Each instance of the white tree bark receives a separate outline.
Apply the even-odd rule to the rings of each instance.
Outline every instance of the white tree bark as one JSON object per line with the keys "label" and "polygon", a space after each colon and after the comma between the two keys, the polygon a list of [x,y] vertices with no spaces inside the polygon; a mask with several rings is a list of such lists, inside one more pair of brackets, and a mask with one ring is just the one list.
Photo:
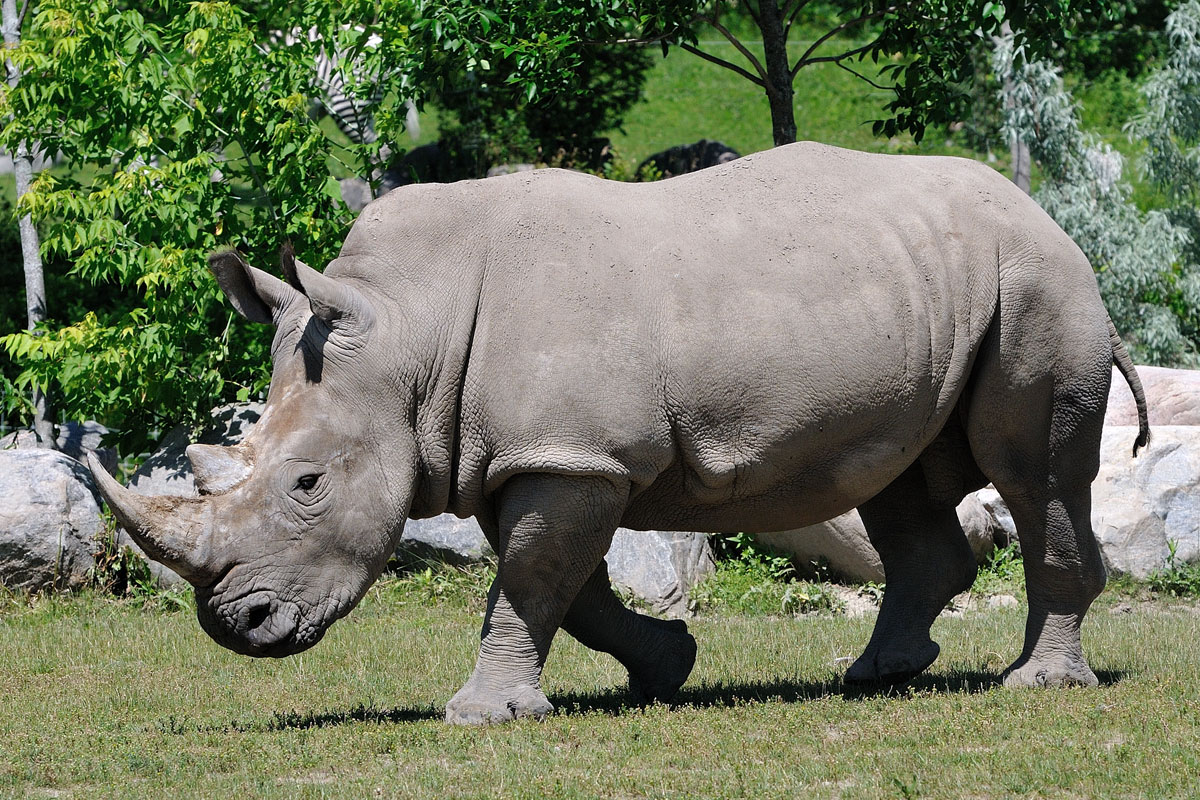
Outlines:
{"label": "white tree bark", "polygon": [[[46,296],[38,233],[29,214],[19,218],[19,225],[27,298],[27,324],[30,331],[47,316]],[[46,395],[35,386],[32,399],[34,407],[34,430],[40,447],[51,448],[55,446],[54,428]],[[3,0],[0,4],[0,24],[6,49],[12,49],[19,45],[22,12],[18,12],[16,0]],[[29,190],[33,175],[33,166],[27,143],[22,141],[13,156],[18,202]],[[21,76],[17,67],[6,56],[5,61],[8,86],[16,88]]]}

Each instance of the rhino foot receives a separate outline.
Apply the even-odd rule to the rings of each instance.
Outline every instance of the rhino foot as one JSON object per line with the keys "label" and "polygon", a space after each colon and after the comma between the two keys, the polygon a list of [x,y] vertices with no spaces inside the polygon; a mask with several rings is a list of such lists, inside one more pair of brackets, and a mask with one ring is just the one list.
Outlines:
{"label": "rhino foot", "polygon": [[450,724],[461,725],[482,725],[502,723],[528,717],[540,720],[554,711],[554,707],[539,689],[532,687],[523,687],[506,698],[498,695],[494,692],[484,692],[467,684],[446,705],[445,721]]}
{"label": "rhino foot", "polygon": [[923,644],[905,651],[884,652],[875,648],[868,648],[847,671],[843,679],[845,685],[859,690],[895,686],[906,683],[928,668],[937,659],[941,649],[934,641],[926,640]]}
{"label": "rhino foot", "polygon": [[1061,658],[1036,661],[1022,657],[1005,671],[1002,676],[1003,685],[1008,688],[1021,688],[1038,687],[1055,688],[1075,686],[1097,686],[1099,682],[1097,677],[1087,664],[1080,658],[1061,657]]}
{"label": "rhino foot", "polygon": [[672,699],[689,676],[694,666],[698,647],[694,638],[687,630],[686,624],[682,620],[656,621],[663,629],[664,645],[658,652],[658,658],[643,665],[630,667],[629,693],[637,704],[651,704],[657,702],[667,702]]}

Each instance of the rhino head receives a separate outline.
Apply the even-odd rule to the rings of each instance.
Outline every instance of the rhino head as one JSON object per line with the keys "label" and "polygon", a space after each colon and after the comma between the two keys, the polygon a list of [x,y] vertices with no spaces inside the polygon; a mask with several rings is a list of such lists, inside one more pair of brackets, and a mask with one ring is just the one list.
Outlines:
{"label": "rhino head", "polygon": [[319,641],[330,624],[351,610],[386,566],[410,509],[417,479],[416,444],[405,401],[380,402],[387,382],[398,380],[379,340],[376,309],[360,289],[311,269],[285,251],[283,263],[287,283],[248,265],[235,251],[210,256],[210,266],[235,310],[251,321],[275,323],[272,382],[263,416],[245,441],[230,447],[192,445],[188,449],[199,497],[143,497],[119,485],[93,460],[90,466],[103,496],[121,524],[149,556],[178,572],[195,587],[199,624],[219,643],[243,655],[280,657],[302,651]]}

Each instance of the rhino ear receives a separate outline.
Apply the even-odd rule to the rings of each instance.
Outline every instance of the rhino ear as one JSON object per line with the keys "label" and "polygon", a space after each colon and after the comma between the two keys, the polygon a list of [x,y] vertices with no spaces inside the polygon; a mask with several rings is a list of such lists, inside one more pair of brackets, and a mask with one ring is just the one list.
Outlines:
{"label": "rhino ear", "polygon": [[264,323],[274,323],[280,313],[297,295],[296,290],[267,273],[250,266],[236,250],[226,249],[210,254],[208,264],[224,294],[237,312],[249,321]]}
{"label": "rhino ear", "polygon": [[305,264],[296,257],[290,244],[285,244],[281,252],[281,265],[286,280],[289,285],[307,298],[313,315],[336,329],[364,332],[373,324],[374,314],[370,304],[358,290],[334,278],[329,277]]}

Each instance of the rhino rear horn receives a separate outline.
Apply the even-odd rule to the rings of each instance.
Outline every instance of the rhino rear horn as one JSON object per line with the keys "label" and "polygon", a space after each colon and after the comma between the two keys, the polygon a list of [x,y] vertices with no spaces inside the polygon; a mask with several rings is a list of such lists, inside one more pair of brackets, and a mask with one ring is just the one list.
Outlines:
{"label": "rhino rear horn", "polygon": [[370,304],[362,294],[352,286],[323,274],[296,258],[291,245],[285,245],[281,252],[281,264],[287,284],[307,298],[313,315],[335,328],[363,332],[373,324],[374,316]]}
{"label": "rhino rear horn", "polygon": [[210,254],[208,264],[224,294],[237,312],[249,321],[264,323],[274,323],[282,313],[299,295],[294,288],[265,272],[250,266],[236,250],[226,249]]}

